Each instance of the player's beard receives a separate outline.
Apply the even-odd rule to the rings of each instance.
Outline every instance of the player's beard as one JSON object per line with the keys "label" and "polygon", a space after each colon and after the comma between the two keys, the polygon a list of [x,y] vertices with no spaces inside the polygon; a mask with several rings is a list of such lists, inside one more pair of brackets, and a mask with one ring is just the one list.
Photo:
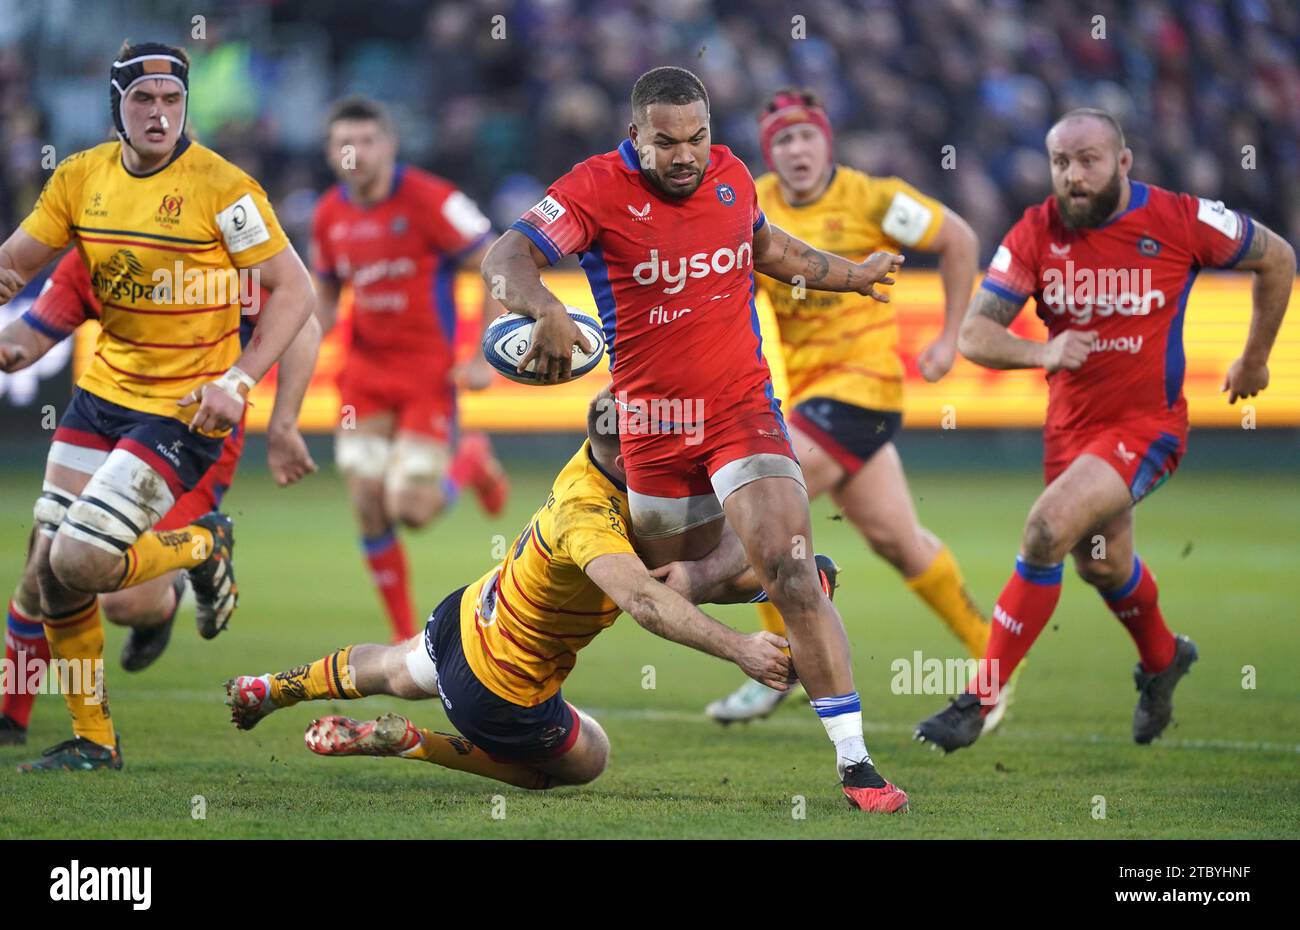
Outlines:
{"label": "player's beard", "polygon": [[1092,228],[1103,225],[1115,210],[1120,200],[1122,179],[1118,169],[1104,188],[1089,197],[1085,205],[1077,206],[1071,202],[1068,193],[1064,195],[1057,194],[1058,206],[1062,219],[1066,226],[1073,229],[1082,228]]}
{"label": "player's beard", "polygon": [[702,182],[703,171],[695,171],[696,182],[687,190],[676,189],[667,184],[658,171],[642,169],[643,176],[654,186],[667,196],[676,199],[683,199],[688,197],[696,191]]}

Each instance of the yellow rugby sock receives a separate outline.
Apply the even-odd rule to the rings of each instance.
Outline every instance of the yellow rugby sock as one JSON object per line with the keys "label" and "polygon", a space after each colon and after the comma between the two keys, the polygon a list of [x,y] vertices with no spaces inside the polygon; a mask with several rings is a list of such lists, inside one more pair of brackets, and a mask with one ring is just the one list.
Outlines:
{"label": "yellow rugby sock", "polygon": [[462,736],[412,726],[420,734],[420,743],[400,754],[402,758],[414,759],[489,778],[527,789],[541,789],[551,786],[550,777],[528,764],[501,762],[494,760],[481,749]]}
{"label": "yellow rugby sock", "polygon": [[[783,619],[778,609],[769,602],[760,602],[756,607],[762,628],[766,631],[786,638],[786,627]],[[784,650],[788,655],[789,649]]]}
{"label": "yellow rugby sock", "polygon": [[990,632],[989,622],[982,614],[968,594],[958,565],[949,548],[944,544],[929,565],[921,574],[905,580],[908,587],[930,606],[949,628],[963,643],[974,658],[983,656]]}
{"label": "yellow rugby sock", "polygon": [[309,664],[296,667],[270,676],[270,698],[277,707],[288,707],[303,701],[331,699],[355,699],[365,696],[356,687],[353,680],[350,656],[353,646],[349,645]]}
{"label": "yellow rugby sock", "polygon": [[94,598],[86,605],[61,615],[45,618],[44,628],[51,655],[53,670],[59,677],[58,686],[72,718],[74,735],[111,748],[115,746],[116,734],[110,714],[103,674],[104,633],[99,613],[98,598]]}
{"label": "yellow rugby sock", "polygon": [[147,531],[124,553],[125,563],[123,575],[116,588],[120,590],[163,575],[178,569],[185,570],[195,567],[204,562],[212,551],[213,540],[211,531],[202,526],[192,525],[174,531]]}

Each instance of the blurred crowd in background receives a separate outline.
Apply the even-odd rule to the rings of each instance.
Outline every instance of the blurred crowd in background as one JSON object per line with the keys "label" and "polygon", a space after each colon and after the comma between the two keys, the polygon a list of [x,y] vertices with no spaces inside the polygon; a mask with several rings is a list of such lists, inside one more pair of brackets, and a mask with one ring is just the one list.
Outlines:
{"label": "blurred crowd in background", "polygon": [[332,181],[322,153],[322,122],[331,100],[348,93],[370,94],[391,105],[401,130],[403,159],[449,177],[475,198],[501,229],[536,201],[549,181],[591,154],[610,150],[626,135],[631,84],[641,72],[660,64],[684,65],[701,76],[711,96],[714,141],[737,150],[756,174],[763,171],[755,118],[768,94],[786,85],[809,87],[824,100],[836,130],[836,159],[876,174],[898,174],[962,212],[980,235],[984,260],[1021,210],[1050,192],[1043,136],[1058,114],[1077,105],[1101,106],[1119,116],[1135,154],[1136,178],[1226,201],[1300,243],[1300,5],[1292,0],[1088,0],[724,0],[448,2],[321,0],[0,0],[0,216],[5,234],[27,213],[45,179],[50,145],[58,158],[109,137],[107,68],[123,37],[184,45],[192,55],[190,123],[203,142],[249,170],[269,190],[282,221],[302,248],[317,195]]}

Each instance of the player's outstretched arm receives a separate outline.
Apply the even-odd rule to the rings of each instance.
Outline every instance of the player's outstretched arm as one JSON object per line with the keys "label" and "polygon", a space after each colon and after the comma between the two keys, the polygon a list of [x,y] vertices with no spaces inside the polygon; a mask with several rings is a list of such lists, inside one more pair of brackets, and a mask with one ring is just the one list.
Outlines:
{"label": "player's outstretched arm", "polygon": [[338,306],[340,295],[340,287],[335,280],[319,275],[314,275],[314,281],[316,298],[314,314],[321,331],[322,337],[330,332],[337,322]]}
{"label": "player's outstretched arm", "polygon": [[39,241],[20,228],[14,231],[0,247],[0,305],[6,304],[20,292],[33,275],[56,257],[61,250],[52,248]]}
{"label": "player's outstretched arm", "polygon": [[35,329],[20,318],[12,321],[0,332],[0,371],[11,373],[27,368],[46,354],[59,341]]}
{"label": "player's outstretched arm", "polygon": [[313,312],[315,297],[309,274],[291,244],[264,261],[250,268],[258,284],[270,294],[262,307],[251,339],[233,366],[219,378],[192,391],[177,403],[182,408],[198,403],[199,408],[189,423],[191,431],[217,433],[233,428],[242,417],[248,392],[283,354]]}
{"label": "player's outstretched arm", "polygon": [[299,430],[298,422],[302,404],[313,374],[322,337],[321,328],[316,316],[309,316],[280,359],[275,399],[268,425],[268,465],[278,485],[287,486],[318,469]]}
{"label": "player's outstretched arm", "polygon": [[942,333],[917,356],[918,370],[927,381],[936,382],[949,372],[955,360],[958,334],[966,311],[977,271],[978,236],[963,218],[944,206],[942,225],[926,250],[939,255],[938,269],[944,292],[945,312]]}
{"label": "player's outstretched arm", "polygon": [[[481,390],[492,384],[493,370],[482,352],[477,350],[482,334],[496,317],[502,312],[502,305],[494,298],[490,288],[485,287],[481,303],[480,326],[477,334],[470,333],[475,337],[464,341],[474,343],[475,350],[469,359],[458,362],[453,368],[451,373],[453,382],[457,387],[472,390]],[[459,261],[463,267],[481,269],[491,244],[486,241]],[[458,332],[456,340],[458,345],[462,344],[462,335]],[[458,323],[458,328],[468,324]]]}
{"label": "player's outstretched arm", "polygon": [[888,276],[898,271],[904,260],[903,256],[881,251],[873,253],[860,264],[831,253],[820,250],[790,235],[769,222],[764,224],[753,236],[754,266],[757,271],[781,281],[814,290],[837,292],[857,292],[882,302],[889,302],[889,294],[875,290],[875,284],[894,284],[894,279]]}
{"label": "player's outstretched arm", "polygon": [[750,677],[774,689],[787,690],[791,671],[790,659],[781,650],[788,645],[784,639],[765,631],[746,636],[709,617],[672,590],[653,578],[639,558],[629,552],[601,554],[590,561],[584,571],[620,607],[646,629],[658,636],[735,663]]}
{"label": "player's outstretched arm", "polygon": [[650,574],[694,604],[714,603],[723,604],[748,602],[762,590],[761,583],[749,564],[747,555],[739,538],[729,524],[725,522],[719,544],[702,559],[691,561],[673,561],[653,570]]}
{"label": "player's outstretched arm", "polygon": [[1250,244],[1234,268],[1254,272],[1252,291],[1252,317],[1246,344],[1241,357],[1234,361],[1227,372],[1221,391],[1229,393],[1229,403],[1235,403],[1235,399],[1254,396],[1267,387],[1269,380],[1267,362],[1287,308],[1297,269],[1295,250],[1288,242],[1257,221],[1251,220],[1254,228]]}
{"label": "player's outstretched arm", "polygon": [[492,244],[482,262],[481,271],[489,295],[511,311],[530,317],[537,321],[528,351],[520,361],[518,368],[521,373],[534,358],[541,383],[551,383],[569,378],[572,362],[572,347],[577,346],[588,352],[593,348],[568,315],[562,302],[546,288],[541,278],[540,269],[549,265],[547,258],[527,237],[515,230],[508,230]]}
{"label": "player's outstretched arm", "polygon": [[1095,338],[1092,331],[1067,330],[1046,343],[1025,339],[1009,332],[1007,328],[1019,313],[1024,301],[1015,302],[982,286],[971,300],[958,337],[958,348],[962,355],[981,366],[997,370],[1035,368],[1043,368],[1050,373],[1059,370],[1078,370],[1085,361]]}

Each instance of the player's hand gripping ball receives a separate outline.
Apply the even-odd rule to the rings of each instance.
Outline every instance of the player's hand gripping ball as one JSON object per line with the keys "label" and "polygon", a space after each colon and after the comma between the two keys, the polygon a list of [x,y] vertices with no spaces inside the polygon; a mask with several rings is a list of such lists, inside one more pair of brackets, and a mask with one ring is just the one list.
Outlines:
{"label": "player's hand gripping ball", "polygon": [[[567,315],[591,350],[587,352],[575,337],[571,352],[571,365],[568,370],[546,379],[538,375],[538,357],[528,358],[535,330],[539,323],[522,314],[507,312],[496,318],[488,327],[483,337],[482,348],[485,358],[494,369],[509,380],[524,384],[564,383],[582,376],[599,365],[604,355],[605,343],[600,323],[592,317],[573,307],[565,306]],[[527,363],[521,372],[518,366],[527,358]]]}

